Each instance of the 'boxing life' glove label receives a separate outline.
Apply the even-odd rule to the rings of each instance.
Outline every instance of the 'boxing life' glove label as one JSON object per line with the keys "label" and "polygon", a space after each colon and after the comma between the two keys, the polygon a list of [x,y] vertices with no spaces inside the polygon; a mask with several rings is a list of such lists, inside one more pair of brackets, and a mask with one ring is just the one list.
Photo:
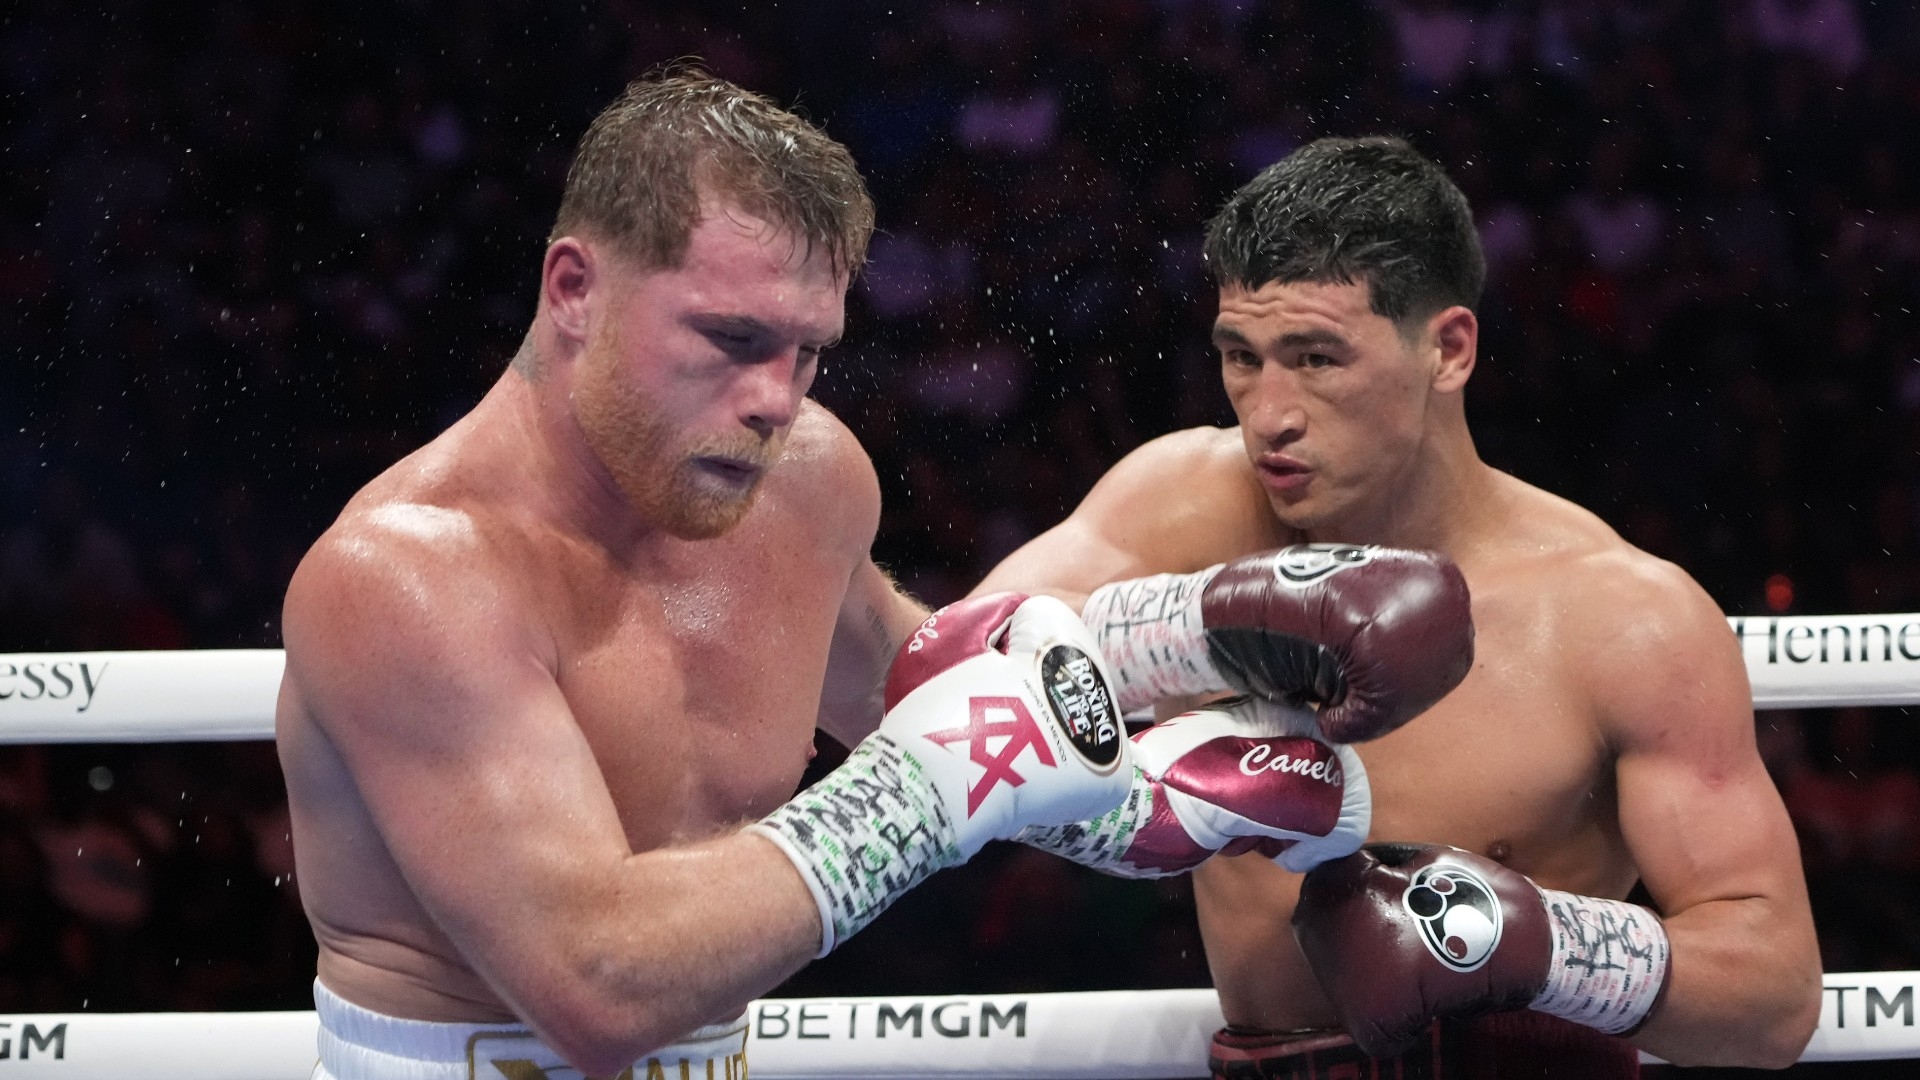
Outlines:
{"label": "'boxing life' glove label", "polygon": [[1071,745],[1098,775],[1107,775],[1117,766],[1124,730],[1112,695],[1092,658],[1078,648],[1058,644],[1048,651],[1042,660],[1041,673],[1048,700]]}

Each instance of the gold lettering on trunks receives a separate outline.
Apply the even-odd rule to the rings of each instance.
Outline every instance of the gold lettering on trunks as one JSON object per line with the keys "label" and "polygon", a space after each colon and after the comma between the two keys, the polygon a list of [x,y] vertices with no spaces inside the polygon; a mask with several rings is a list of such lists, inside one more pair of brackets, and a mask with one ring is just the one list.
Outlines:
{"label": "gold lettering on trunks", "polygon": [[[562,1080],[579,1075],[530,1032],[479,1032],[467,1039],[468,1080],[552,1080]],[[746,1053],[743,1049],[721,1057],[677,1058],[669,1060],[653,1057],[635,1063],[608,1080],[748,1080]],[[484,1041],[509,1041],[521,1044],[513,1047],[496,1047],[484,1053],[478,1045]],[[495,1057],[497,1053],[539,1054],[539,1057]],[[491,1073],[482,1069],[483,1065],[492,1067]]]}

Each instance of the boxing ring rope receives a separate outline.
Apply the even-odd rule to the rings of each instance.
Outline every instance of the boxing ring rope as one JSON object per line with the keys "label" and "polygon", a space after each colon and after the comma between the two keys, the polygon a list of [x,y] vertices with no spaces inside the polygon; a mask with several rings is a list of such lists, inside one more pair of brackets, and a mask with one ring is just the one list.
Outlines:
{"label": "boxing ring rope", "polygon": [[[190,650],[174,651],[0,654],[0,743],[202,741],[272,739],[274,702],[284,663],[281,650]],[[1920,704],[1920,613],[1913,614],[1729,618],[1746,658],[1756,708]]]}
{"label": "boxing ring rope", "polygon": [[[757,1079],[925,1076],[948,1078],[1184,1078],[1204,1075],[1209,1035],[1223,1023],[1216,996],[1206,989],[1041,994],[760,1000],[750,1007],[750,1068]],[[194,650],[186,651],[0,654],[0,743],[148,742],[270,739],[284,656],[279,650]],[[312,1012],[0,1015],[0,1075],[85,1080],[136,1075],[151,1080],[307,1080],[314,1062],[317,1022]],[[1920,704],[1920,613],[1911,614],[1729,618],[1745,656],[1757,708]],[[1920,971],[1825,974],[1821,1021],[1802,1062],[1920,1058],[1915,1002]]]}
{"label": "boxing ring rope", "polygon": [[[1203,1078],[1210,1036],[1223,1022],[1211,989],[881,998],[765,999],[750,1006],[749,1069],[755,1080],[826,1080],[830,1078],[937,1077],[943,1080],[1131,1080]],[[313,1012],[54,1014],[0,1016],[0,1075],[38,1080],[101,1080],[133,1076],[148,1080],[307,1080],[314,1065],[317,1021]],[[1914,1028],[1914,999],[1920,971],[1827,975],[1821,1023],[1801,1061],[1828,1062],[1920,1056]]]}

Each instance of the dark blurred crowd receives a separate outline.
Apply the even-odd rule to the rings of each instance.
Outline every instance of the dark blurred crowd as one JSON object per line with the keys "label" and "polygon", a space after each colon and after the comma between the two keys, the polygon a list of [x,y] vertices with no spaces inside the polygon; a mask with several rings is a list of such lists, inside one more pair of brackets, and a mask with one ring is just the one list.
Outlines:
{"label": "dark blurred crowd", "polygon": [[[466,410],[501,372],[533,313],[535,274],[574,139],[628,79],[679,55],[798,107],[851,147],[878,199],[881,231],[815,395],[843,416],[877,461],[887,501],[876,555],[930,604],[957,598],[1006,552],[1060,518],[1119,454],[1174,427],[1231,422],[1206,336],[1215,300],[1198,245],[1210,211],[1259,168],[1320,134],[1400,133],[1446,166],[1475,203],[1491,268],[1468,412],[1485,458],[1594,509],[1632,541],[1691,570],[1728,612],[1920,611],[1920,92],[1920,7],[1868,0],[802,0],[735,6],[652,0],[209,4],[22,2],[0,15],[0,651],[278,646],[278,603],[294,563],[355,488]],[[0,747],[0,1010],[307,1008],[314,947],[301,917],[271,745]],[[938,879],[786,993],[978,992],[1198,985],[1208,981],[1184,885],[1113,882],[1011,847]],[[1920,755],[1904,710],[1759,714],[1761,742],[1799,825],[1830,970],[1920,967]]]}

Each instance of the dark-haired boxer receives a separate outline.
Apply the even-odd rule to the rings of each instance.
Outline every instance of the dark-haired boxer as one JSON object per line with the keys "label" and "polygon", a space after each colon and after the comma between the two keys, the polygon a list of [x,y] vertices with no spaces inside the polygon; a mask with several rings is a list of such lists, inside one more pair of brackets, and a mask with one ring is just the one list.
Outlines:
{"label": "dark-haired boxer", "polygon": [[[1140,788],[1097,645],[1075,611],[1050,598],[984,597],[927,617],[868,558],[880,508],[875,471],[850,432],[806,398],[822,350],[841,334],[847,281],[863,260],[873,209],[846,150],[783,109],[718,79],[686,71],[637,83],[594,122],[578,150],[541,271],[534,322],[516,359],[474,411],[360,490],[301,563],[284,603],[287,670],[277,716],[303,901],[318,941],[319,1079],[400,1080],[558,1074],[744,1076],[744,1005],[857,930],[923,877],[1023,828],[1109,817]],[[1223,712],[1200,742],[1154,744],[1153,767],[1251,843],[1280,845],[1298,866],[1353,850],[1365,832],[1364,777],[1311,733]],[[1254,685],[1291,693],[1298,678],[1372,686],[1350,715],[1356,730],[1394,722],[1405,706],[1388,682],[1429,683],[1416,662],[1374,679],[1367,648],[1401,654],[1392,637],[1338,626],[1337,656],[1311,641],[1311,616],[1252,586],[1236,590],[1221,629],[1222,661]],[[845,765],[795,796],[817,726],[854,748]],[[1239,771],[1243,755],[1304,769]]]}
{"label": "dark-haired boxer", "polygon": [[[1307,875],[1315,903],[1296,906],[1303,880],[1266,857],[1213,858],[1194,874],[1200,926],[1229,1027],[1215,1041],[1216,1074],[1235,1078],[1341,1075],[1323,1070],[1404,1052],[1398,1069],[1357,1075],[1505,1076],[1547,1060],[1554,1075],[1635,1076],[1638,1046],[1673,1062],[1785,1066],[1800,1054],[1818,1018],[1820,971],[1794,836],[1755,749],[1749,689],[1737,646],[1715,605],[1683,571],[1633,548],[1591,513],[1483,464],[1466,425],[1462,393],[1475,365],[1483,261],[1467,201],[1438,168],[1396,139],[1316,141],[1269,168],[1234,195],[1209,225],[1205,249],[1220,292],[1213,337],[1238,428],[1187,430],[1147,443],[1110,470],[1069,518],[1009,557],[980,588],[1048,592],[1082,603],[1097,631],[1107,582],[1161,573],[1187,574],[1277,545],[1307,542],[1332,582],[1379,545],[1444,552],[1471,585],[1476,659],[1464,682],[1418,720],[1360,748],[1374,790],[1373,838],[1455,846],[1475,854],[1471,875],[1443,876],[1450,902],[1438,912],[1412,880],[1443,854],[1419,848],[1352,856]],[[1436,930],[1473,924],[1468,877],[1508,915],[1476,936]],[[1652,908],[1621,903],[1638,881],[1649,891]],[[1429,1023],[1502,1010],[1482,1021]],[[1124,680],[1128,656],[1109,648]]]}

